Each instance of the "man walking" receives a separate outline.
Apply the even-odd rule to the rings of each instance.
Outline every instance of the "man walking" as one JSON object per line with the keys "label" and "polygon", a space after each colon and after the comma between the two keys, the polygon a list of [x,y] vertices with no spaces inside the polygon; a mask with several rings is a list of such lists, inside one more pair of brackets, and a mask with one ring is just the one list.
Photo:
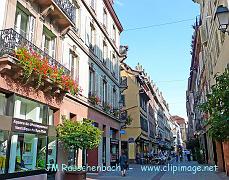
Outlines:
{"label": "man walking", "polygon": [[127,157],[122,150],[122,153],[119,159],[119,161],[121,169],[121,174],[122,176],[126,176],[126,173],[128,165]]}

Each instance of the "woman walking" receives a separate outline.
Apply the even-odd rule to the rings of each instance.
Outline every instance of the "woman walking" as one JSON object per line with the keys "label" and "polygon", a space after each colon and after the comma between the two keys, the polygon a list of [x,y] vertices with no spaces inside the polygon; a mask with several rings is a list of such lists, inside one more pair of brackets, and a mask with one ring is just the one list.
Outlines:
{"label": "woman walking", "polygon": [[121,175],[124,176],[126,175],[126,173],[128,165],[127,157],[124,153],[123,150],[119,160],[121,169]]}

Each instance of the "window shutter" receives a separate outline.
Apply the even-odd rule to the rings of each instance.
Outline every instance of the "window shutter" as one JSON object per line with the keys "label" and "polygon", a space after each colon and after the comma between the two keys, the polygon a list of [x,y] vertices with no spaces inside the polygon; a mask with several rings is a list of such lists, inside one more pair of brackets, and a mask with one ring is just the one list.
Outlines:
{"label": "window shutter", "polygon": [[17,12],[16,19],[15,30],[18,32],[16,33],[20,33],[20,29],[21,19],[21,14]]}
{"label": "window shutter", "polygon": [[87,46],[89,46],[90,38],[90,32],[89,34],[90,26],[89,19],[90,18],[86,17],[85,22],[85,42]]}
{"label": "window shutter", "polygon": [[108,82],[107,85],[107,97],[108,95],[107,100],[108,104],[111,104],[110,98],[111,98],[110,88],[110,84]]}
{"label": "window shutter", "polygon": [[50,44],[49,55],[54,58],[55,58],[55,39],[52,39],[50,42]]}
{"label": "window shutter", "polygon": [[29,27],[28,32],[29,32],[28,35],[28,40],[32,42],[34,41],[34,34],[35,22],[35,18],[32,16],[30,16],[29,19],[29,25],[28,29]]}
{"label": "window shutter", "polygon": [[207,25],[203,24],[200,26],[200,32],[202,43],[202,44],[206,45],[207,41],[207,37],[206,26]]}
{"label": "window shutter", "polygon": [[100,98],[102,102],[103,100],[103,79],[99,74],[100,82]]}
{"label": "window shutter", "polygon": [[99,96],[99,92],[100,94],[99,89],[99,77],[97,73],[95,71],[95,75],[94,79],[95,83],[94,81],[95,87],[95,94]]}
{"label": "window shutter", "polygon": [[43,34],[42,38],[42,42],[41,47],[44,52],[45,44],[45,35]]}

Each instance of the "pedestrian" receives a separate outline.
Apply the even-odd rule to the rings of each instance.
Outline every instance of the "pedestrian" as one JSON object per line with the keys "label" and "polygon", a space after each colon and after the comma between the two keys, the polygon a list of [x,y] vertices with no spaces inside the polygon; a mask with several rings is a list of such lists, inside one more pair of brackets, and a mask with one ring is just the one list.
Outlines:
{"label": "pedestrian", "polygon": [[191,157],[190,152],[188,149],[186,152],[188,162],[189,161],[191,161]]}
{"label": "pedestrian", "polygon": [[121,174],[122,176],[126,176],[126,173],[128,165],[128,161],[127,157],[123,151],[122,152],[122,153],[119,159],[119,161],[121,169]]}

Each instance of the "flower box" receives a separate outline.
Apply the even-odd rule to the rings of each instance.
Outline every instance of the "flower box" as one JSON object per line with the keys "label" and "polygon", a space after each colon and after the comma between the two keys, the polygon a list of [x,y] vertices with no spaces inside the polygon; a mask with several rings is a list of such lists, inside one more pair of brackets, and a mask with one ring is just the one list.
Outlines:
{"label": "flower box", "polygon": [[60,93],[64,94],[68,92],[73,95],[76,95],[81,91],[77,83],[70,76],[65,74],[63,69],[56,66],[53,66],[49,65],[48,60],[44,57],[43,57],[34,51],[32,49],[28,50],[25,48],[18,48],[15,52],[14,56],[18,59],[18,64],[22,69],[23,74],[23,78],[26,82],[31,81],[37,82],[36,83],[36,88],[42,87],[42,88],[46,92],[50,90],[53,92],[57,92],[59,90]]}

